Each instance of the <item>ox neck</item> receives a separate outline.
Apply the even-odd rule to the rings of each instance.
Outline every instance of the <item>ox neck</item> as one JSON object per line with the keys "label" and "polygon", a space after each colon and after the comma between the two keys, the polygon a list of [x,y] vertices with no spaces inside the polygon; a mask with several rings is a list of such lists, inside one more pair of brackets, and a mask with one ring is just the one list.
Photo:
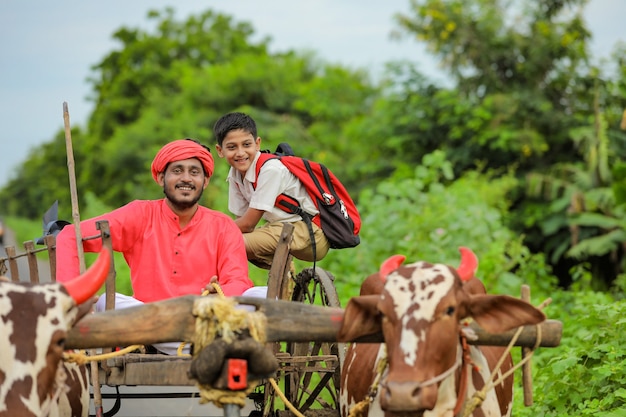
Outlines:
{"label": "ox neck", "polygon": [[457,400],[453,413],[454,416],[459,416],[465,402],[465,398],[467,393],[468,381],[470,374],[469,370],[475,364],[471,358],[471,353],[466,334],[461,329],[460,336],[460,348],[457,349],[457,355],[460,355],[460,362],[461,370]]}

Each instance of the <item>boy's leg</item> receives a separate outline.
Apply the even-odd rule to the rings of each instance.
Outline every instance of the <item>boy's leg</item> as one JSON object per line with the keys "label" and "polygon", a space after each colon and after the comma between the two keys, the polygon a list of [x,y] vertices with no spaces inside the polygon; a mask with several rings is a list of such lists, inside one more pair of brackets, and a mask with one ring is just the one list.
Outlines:
{"label": "boy's leg", "polygon": [[[309,230],[307,224],[303,221],[293,222],[294,230],[290,250],[291,254],[298,259],[310,262],[314,262],[313,255],[313,249],[311,243]],[[316,260],[318,261],[324,258],[330,249],[329,243],[320,227],[312,223],[316,245]]]}
{"label": "boy's leg", "polygon": [[257,228],[252,232],[243,234],[248,260],[259,267],[266,269],[270,269],[275,252],[279,242],[283,227],[283,222],[268,223]]}

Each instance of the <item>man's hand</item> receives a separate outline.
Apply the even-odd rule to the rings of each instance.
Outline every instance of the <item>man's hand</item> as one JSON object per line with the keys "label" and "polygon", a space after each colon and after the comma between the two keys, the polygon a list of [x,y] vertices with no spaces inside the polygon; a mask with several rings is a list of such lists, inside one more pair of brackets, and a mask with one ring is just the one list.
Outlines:
{"label": "man's hand", "polygon": [[217,290],[213,284],[218,284],[218,277],[216,276],[211,277],[211,278],[209,282],[202,291],[202,294],[209,293],[209,294],[213,294],[217,293]]}

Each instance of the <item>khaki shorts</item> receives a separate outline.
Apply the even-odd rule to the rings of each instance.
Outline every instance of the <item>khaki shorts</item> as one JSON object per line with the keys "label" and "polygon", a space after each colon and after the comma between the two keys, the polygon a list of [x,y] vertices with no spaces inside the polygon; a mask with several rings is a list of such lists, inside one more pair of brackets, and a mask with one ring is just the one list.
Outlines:
{"label": "khaki shorts", "polygon": [[[262,268],[270,269],[271,264],[282,232],[283,226],[282,222],[269,223],[257,228],[252,232],[243,234],[248,258],[252,263]],[[311,243],[310,236],[307,224],[303,221],[293,222],[294,230],[290,247],[290,252],[295,258],[313,263],[313,249]],[[323,259],[326,255],[330,247],[328,242],[321,229],[317,225],[312,224],[316,243],[316,261]]]}

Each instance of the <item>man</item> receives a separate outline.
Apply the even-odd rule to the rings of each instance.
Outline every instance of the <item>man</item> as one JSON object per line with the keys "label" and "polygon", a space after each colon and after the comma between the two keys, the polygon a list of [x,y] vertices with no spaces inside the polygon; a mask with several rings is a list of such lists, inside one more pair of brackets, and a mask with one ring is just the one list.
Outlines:
{"label": "man", "polygon": [[[152,175],[156,183],[163,188],[165,198],[158,200],[135,200],[122,207],[97,217],[82,221],[80,226],[82,236],[92,236],[98,234],[95,223],[99,220],[108,220],[110,227],[113,249],[122,253],[130,268],[133,297],[116,294],[116,308],[124,308],[147,302],[152,302],[190,294],[199,294],[206,289],[214,293],[212,282],[217,282],[226,296],[264,296],[265,287],[254,288],[249,276],[244,242],[238,227],[230,217],[223,213],[209,209],[198,204],[214,170],[214,161],[208,148],[191,139],[180,139],[167,144],[156,154],[151,167]],[[69,224],[57,235],[57,280],[63,282],[78,275],[79,266],[74,226]],[[99,252],[103,244],[99,239],[83,241],[84,252]],[[104,297],[100,297],[96,310],[104,310]],[[156,347],[167,354],[175,352],[175,348],[166,350]]]}

